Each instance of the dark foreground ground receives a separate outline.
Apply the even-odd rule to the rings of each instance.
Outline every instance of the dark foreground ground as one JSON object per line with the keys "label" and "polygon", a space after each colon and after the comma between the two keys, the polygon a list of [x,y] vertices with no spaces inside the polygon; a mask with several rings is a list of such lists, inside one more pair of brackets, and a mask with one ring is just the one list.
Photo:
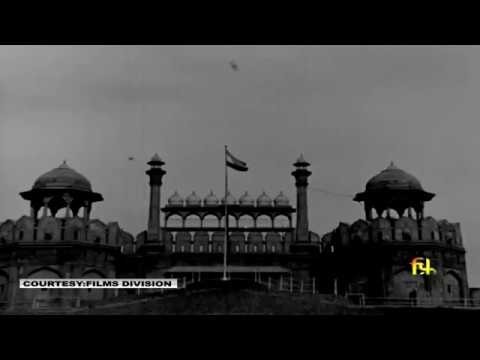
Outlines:
{"label": "dark foreground ground", "polygon": [[392,306],[388,307],[381,307],[375,306],[363,307],[350,305],[343,298],[335,298],[331,295],[311,294],[293,294],[267,291],[264,287],[258,284],[243,282],[219,282],[202,283],[187,289],[130,299],[117,300],[112,303],[97,304],[93,307],[87,307],[65,311],[52,309],[48,310],[34,311],[27,309],[6,312],[5,315],[28,315],[32,314],[59,315],[183,315],[191,316],[200,315],[277,315],[284,316],[288,315],[353,316],[379,316],[390,315],[402,317],[421,315],[442,316],[465,316],[480,315],[480,309],[439,307],[431,308],[419,308]]}

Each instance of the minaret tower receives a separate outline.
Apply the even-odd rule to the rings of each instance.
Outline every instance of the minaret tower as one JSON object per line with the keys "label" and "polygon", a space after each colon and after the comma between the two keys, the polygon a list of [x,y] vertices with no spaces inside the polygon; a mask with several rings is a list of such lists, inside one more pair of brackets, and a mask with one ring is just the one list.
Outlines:
{"label": "minaret tower", "polygon": [[162,180],[163,177],[167,172],[161,168],[165,163],[161,160],[157,153],[156,153],[147,164],[150,165],[150,169],[145,172],[149,176],[150,194],[149,213],[148,222],[147,237],[146,241],[151,244],[153,243],[161,245],[163,244],[162,234],[160,226],[160,200]]}
{"label": "minaret tower", "polygon": [[297,190],[297,212],[295,236],[295,243],[305,243],[309,242],[309,234],[308,211],[307,192],[308,178],[312,173],[306,168],[311,165],[304,160],[303,154],[301,154],[297,161],[293,164],[297,169],[291,173],[295,177],[296,183],[295,183]]}

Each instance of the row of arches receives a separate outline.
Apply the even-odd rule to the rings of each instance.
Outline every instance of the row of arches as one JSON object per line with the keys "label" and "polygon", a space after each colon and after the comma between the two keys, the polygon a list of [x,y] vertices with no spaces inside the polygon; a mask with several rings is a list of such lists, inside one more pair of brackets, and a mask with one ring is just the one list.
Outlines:
{"label": "row of arches", "polygon": [[[260,252],[282,252],[287,250],[292,240],[292,234],[288,232],[233,232],[229,236],[229,247],[232,252],[249,252],[253,253]],[[198,232],[172,232],[166,233],[166,246],[169,252],[194,252],[199,253],[206,252],[210,253],[223,252],[224,240],[224,232],[212,232],[200,231]]]}
{"label": "row of arches", "polygon": [[84,206],[74,210],[65,208],[58,209],[60,210],[53,211],[48,207],[43,206],[39,208],[32,208],[32,217],[40,219],[44,217],[68,218],[73,217],[73,218],[77,217],[79,218],[88,219],[90,215],[91,211],[91,207],[87,206]]}
{"label": "row of arches", "polygon": [[[229,215],[228,220],[228,224],[230,227],[243,228],[287,228],[292,227],[292,219],[284,215],[279,215],[272,217],[265,215],[260,215],[256,217],[249,215],[243,215],[237,218],[232,215]],[[220,217],[210,214],[200,217],[199,215],[193,214],[183,217],[174,213],[166,218],[166,227],[175,228],[185,227],[186,228],[217,228],[225,226],[225,217]]]}
{"label": "row of arches", "polygon": [[402,210],[393,208],[378,209],[374,207],[366,207],[366,216],[367,220],[371,220],[377,218],[395,219],[399,219],[403,217],[407,217],[413,219],[419,220],[423,218],[423,209],[416,209],[412,207],[407,208]]}

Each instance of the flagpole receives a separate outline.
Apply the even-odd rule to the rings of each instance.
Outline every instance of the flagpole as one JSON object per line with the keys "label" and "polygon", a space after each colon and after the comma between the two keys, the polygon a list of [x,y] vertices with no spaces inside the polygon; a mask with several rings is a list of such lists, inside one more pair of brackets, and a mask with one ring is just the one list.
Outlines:
{"label": "flagpole", "polygon": [[225,214],[225,224],[224,245],[224,249],[223,270],[223,279],[221,280],[227,280],[227,248],[228,226],[228,211],[227,202],[228,184],[228,180],[227,159],[227,145],[225,145],[225,194],[224,198]]}

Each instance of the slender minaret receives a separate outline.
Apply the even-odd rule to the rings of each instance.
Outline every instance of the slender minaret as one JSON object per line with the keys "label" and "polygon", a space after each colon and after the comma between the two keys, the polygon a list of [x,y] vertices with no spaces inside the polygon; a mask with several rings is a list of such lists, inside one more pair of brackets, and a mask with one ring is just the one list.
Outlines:
{"label": "slender minaret", "polygon": [[293,164],[297,169],[291,173],[295,177],[296,183],[295,183],[297,190],[297,214],[295,240],[298,243],[305,243],[309,241],[309,234],[308,211],[307,192],[308,178],[312,173],[306,168],[311,165],[303,159],[303,154],[301,154],[297,161]]}
{"label": "slender minaret", "polygon": [[150,192],[149,215],[148,219],[147,242],[152,243],[162,244],[162,235],[160,225],[160,200],[162,180],[163,177],[167,172],[160,167],[165,164],[160,158],[156,152],[155,154],[147,164],[150,165],[150,169],[145,172],[149,177]]}

